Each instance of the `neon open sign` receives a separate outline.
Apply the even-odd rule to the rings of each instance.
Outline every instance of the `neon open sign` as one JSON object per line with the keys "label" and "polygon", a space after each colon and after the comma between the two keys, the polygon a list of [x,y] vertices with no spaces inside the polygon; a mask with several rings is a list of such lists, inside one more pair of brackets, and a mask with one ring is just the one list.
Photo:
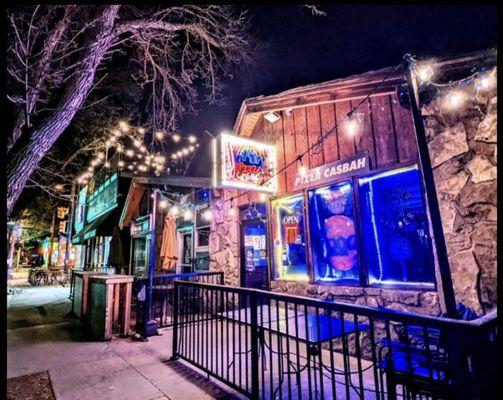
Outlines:
{"label": "neon open sign", "polygon": [[255,189],[258,191],[276,192],[276,156],[274,146],[262,143],[232,135],[222,134],[216,140],[213,145],[214,169],[214,186],[247,189]]}

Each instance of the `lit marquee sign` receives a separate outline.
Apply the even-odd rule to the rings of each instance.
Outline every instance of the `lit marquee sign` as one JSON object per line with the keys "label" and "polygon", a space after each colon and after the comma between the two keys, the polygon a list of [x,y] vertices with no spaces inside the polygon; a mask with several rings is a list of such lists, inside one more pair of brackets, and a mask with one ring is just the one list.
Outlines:
{"label": "lit marquee sign", "polygon": [[276,155],[274,145],[265,144],[233,135],[222,134],[213,141],[213,160],[214,164],[213,179],[213,185],[216,187],[223,187],[245,189],[254,189],[258,191],[272,192],[276,192]]}

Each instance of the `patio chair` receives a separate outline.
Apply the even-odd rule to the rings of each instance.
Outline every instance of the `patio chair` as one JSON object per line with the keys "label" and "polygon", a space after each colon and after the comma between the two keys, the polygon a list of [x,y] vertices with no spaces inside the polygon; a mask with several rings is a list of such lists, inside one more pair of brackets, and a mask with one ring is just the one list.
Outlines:
{"label": "patio chair", "polygon": [[[390,398],[396,398],[396,386],[401,385],[404,389],[406,399],[427,395],[434,398],[447,399],[456,398],[452,382],[452,364],[449,360],[446,350],[447,339],[444,332],[436,328],[402,324],[395,327],[397,335],[399,340],[381,339],[378,343],[378,360],[381,374],[386,373],[386,387]],[[471,320],[478,317],[474,311],[459,302],[457,309],[458,319]]]}

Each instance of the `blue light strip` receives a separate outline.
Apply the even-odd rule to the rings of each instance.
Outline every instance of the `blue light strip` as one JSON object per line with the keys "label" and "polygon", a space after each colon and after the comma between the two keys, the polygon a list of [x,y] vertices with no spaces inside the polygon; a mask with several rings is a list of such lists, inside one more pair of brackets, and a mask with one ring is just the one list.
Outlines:
{"label": "blue light strip", "polygon": [[369,199],[371,215],[371,221],[376,244],[377,255],[379,267],[379,281],[382,281],[383,273],[383,267],[382,258],[380,250],[380,246],[378,232],[376,224],[375,214],[374,207],[374,198],[372,180],[369,180]]}
{"label": "blue light strip", "polygon": [[371,221],[376,244],[377,255],[379,267],[379,277],[378,281],[382,281],[383,275],[383,266],[382,257],[380,249],[379,237],[376,223],[374,205],[374,198],[373,187],[372,183],[374,180],[395,175],[404,173],[409,171],[418,169],[418,165],[411,165],[413,166],[406,167],[384,172],[368,177],[359,179],[359,183],[360,185],[368,183],[369,185],[369,197],[371,216]]}

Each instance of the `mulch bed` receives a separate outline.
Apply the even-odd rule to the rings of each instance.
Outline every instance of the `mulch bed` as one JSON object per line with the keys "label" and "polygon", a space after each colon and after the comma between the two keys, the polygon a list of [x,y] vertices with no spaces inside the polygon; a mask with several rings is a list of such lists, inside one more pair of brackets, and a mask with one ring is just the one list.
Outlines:
{"label": "mulch bed", "polygon": [[37,373],[25,375],[13,378],[7,379],[7,400],[56,400],[53,391],[48,371],[43,371]]}

